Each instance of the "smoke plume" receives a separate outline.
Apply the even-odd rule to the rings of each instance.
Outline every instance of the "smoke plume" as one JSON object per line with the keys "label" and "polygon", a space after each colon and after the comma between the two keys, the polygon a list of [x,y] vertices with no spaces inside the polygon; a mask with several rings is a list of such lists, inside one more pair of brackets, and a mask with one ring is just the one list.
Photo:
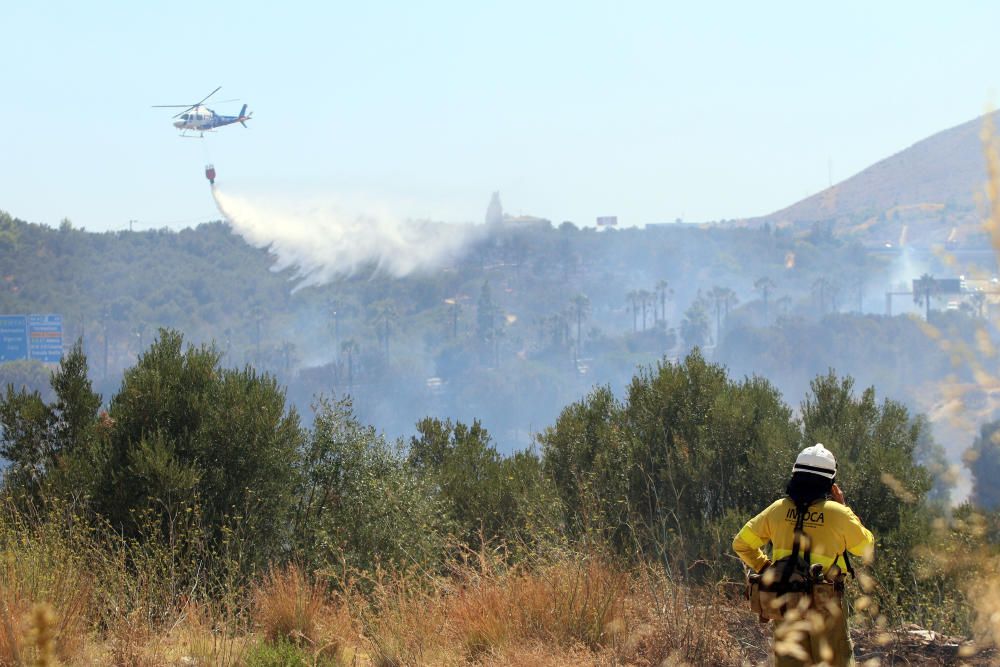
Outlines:
{"label": "smoke plume", "polygon": [[461,255],[468,245],[485,234],[485,227],[469,224],[454,224],[400,219],[382,207],[367,205],[362,212],[339,202],[307,209],[253,202],[246,198],[223,193],[216,185],[212,190],[218,209],[234,230],[253,246],[269,248],[278,258],[275,270],[293,269],[300,280],[299,287],[322,284],[361,272],[382,272],[397,277],[440,269]]}

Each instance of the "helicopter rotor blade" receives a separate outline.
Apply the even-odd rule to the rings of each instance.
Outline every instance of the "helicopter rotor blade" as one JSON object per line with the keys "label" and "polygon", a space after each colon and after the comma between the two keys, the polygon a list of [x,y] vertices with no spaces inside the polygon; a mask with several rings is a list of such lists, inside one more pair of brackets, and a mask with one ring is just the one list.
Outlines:
{"label": "helicopter rotor blade", "polygon": [[198,106],[199,105],[152,105],[152,108],[182,108],[182,111],[171,117],[173,118],[177,118]]}
{"label": "helicopter rotor blade", "polygon": [[202,104],[211,97],[222,88],[219,86],[200,101],[192,106],[194,107]]}
{"label": "helicopter rotor blade", "polygon": [[[188,105],[183,104],[177,105],[152,105],[152,108],[182,108],[182,111],[173,116],[174,119],[201,105],[221,89],[221,85],[196,103]],[[235,100],[226,100],[229,101],[237,101]]]}

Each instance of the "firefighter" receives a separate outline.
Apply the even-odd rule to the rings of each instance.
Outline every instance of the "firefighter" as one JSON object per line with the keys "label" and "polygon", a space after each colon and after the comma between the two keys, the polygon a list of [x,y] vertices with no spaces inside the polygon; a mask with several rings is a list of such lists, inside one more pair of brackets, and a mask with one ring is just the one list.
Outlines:
{"label": "firefighter", "polygon": [[[821,442],[802,450],[797,457],[784,497],[776,501],[745,524],[733,541],[734,550],[777,597],[771,617],[776,620],[774,647],[776,667],[795,667],[824,664],[834,667],[854,664],[844,596],[845,570],[853,572],[848,553],[870,559],[874,543],[873,535],[846,504],[843,492],[835,482],[837,466],[834,456]],[[770,559],[761,548],[769,542],[773,545]],[[794,612],[788,613],[788,600],[796,600]]]}

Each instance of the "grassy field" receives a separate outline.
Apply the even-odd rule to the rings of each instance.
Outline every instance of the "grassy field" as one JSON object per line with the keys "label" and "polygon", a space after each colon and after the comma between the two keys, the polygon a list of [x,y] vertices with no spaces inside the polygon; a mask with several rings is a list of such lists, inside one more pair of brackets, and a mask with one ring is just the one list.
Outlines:
{"label": "grassy field", "polygon": [[[161,552],[107,540],[89,530],[47,523],[32,526],[6,521],[1,532],[3,551],[0,567],[0,665],[228,665],[237,666],[350,665],[388,667],[408,665],[572,666],[601,665],[765,665],[772,627],[759,624],[742,598],[743,586],[738,581],[699,586],[669,579],[659,567],[624,566],[602,555],[560,551],[510,564],[502,550],[457,551],[440,573],[377,571],[371,574],[330,571],[309,574],[292,565],[270,570],[241,584],[184,577],[185,587],[178,587],[180,570],[200,563],[184,563]],[[852,624],[862,665],[995,664],[996,654],[974,650],[969,642],[931,634],[909,626],[887,627],[857,606]],[[858,585],[851,585],[854,600],[863,593]]]}

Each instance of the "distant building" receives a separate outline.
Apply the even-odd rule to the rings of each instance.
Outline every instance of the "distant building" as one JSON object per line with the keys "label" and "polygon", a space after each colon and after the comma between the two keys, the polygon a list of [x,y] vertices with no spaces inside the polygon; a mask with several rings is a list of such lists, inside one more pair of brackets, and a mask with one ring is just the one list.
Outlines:
{"label": "distant building", "polygon": [[504,223],[508,225],[534,226],[547,227],[551,227],[551,222],[549,219],[528,215],[522,215],[518,216],[504,216]]}
{"label": "distant building", "polygon": [[493,192],[493,193],[485,215],[485,221],[487,225],[501,224],[504,220],[504,215],[502,206],[500,201],[499,192]]}
{"label": "distant building", "polygon": [[535,216],[527,215],[519,215],[513,216],[504,213],[498,192],[494,192],[492,196],[485,215],[485,221],[487,225],[496,225],[503,224],[508,225],[531,226],[551,226],[551,221],[547,219]]}

